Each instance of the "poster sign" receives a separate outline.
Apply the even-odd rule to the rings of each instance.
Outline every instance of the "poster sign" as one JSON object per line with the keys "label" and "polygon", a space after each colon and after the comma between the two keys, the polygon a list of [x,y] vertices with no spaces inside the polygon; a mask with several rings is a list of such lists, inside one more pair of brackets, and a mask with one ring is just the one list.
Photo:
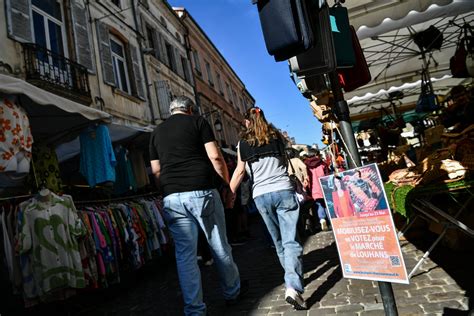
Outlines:
{"label": "poster sign", "polygon": [[399,244],[397,235],[378,168],[376,164],[371,164],[365,166],[349,170],[325,177],[320,177],[320,181],[335,237],[344,277],[350,278],[409,284],[404,261]]}

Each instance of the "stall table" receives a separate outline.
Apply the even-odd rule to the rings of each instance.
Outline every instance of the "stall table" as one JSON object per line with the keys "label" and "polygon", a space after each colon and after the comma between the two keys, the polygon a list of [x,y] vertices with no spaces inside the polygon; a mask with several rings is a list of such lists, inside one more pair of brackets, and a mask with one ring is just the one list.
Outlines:
{"label": "stall table", "polygon": [[[474,181],[469,181],[461,180],[455,182],[429,185],[417,187],[407,193],[411,196],[408,202],[413,212],[413,217],[402,229],[399,233],[399,237],[403,236],[410,227],[412,226],[416,219],[421,218],[429,222],[437,223],[442,225],[443,229],[441,233],[424,254],[409,274],[409,279],[416,272],[423,262],[430,254],[437,245],[446,234],[449,228],[457,229],[465,233],[470,237],[474,237],[474,232],[473,228],[458,220],[462,212],[467,209],[474,196]],[[434,197],[445,196],[453,201],[458,206],[453,216],[437,206],[432,201]]]}

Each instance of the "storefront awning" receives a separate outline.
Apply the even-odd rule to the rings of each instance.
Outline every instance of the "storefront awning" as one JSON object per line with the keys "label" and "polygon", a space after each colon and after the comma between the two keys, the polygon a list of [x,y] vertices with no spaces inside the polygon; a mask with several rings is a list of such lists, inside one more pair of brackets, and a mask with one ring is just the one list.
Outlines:
{"label": "storefront awning", "polygon": [[94,121],[102,121],[107,122],[111,120],[111,115],[105,112],[85,106],[49,92],[33,85],[24,80],[7,75],[0,74],[0,92],[4,94],[18,95],[21,106],[27,111],[33,134],[36,138],[41,138],[49,141],[61,139],[75,133]]}
{"label": "storefront awning", "polygon": [[[146,133],[150,133],[154,130],[152,126],[146,127],[128,126],[117,124],[112,123],[107,125],[112,143],[120,142],[134,138],[140,134]],[[77,137],[73,140],[62,144],[57,147],[56,150],[59,162],[63,162],[76,156],[80,153],[80,144],[79,137]]]}
{"label": "storefront awning", "polygon": [[[450,58],[454,55],[458,39],[461,32],[460,26],[466,23],[474,24],[474,0],[424,0],[414,1],[392,0],[360,0],[347,3],[351,23],[355,27],[373,79],[366,85],[354,91],[345,94],[346,100],[350,100],[351,116],[359,115],[377,108],[390,106],[390,100],[387,94],[395,89],[404,90],[405,94],[410,96],[403,103],[416,101],[419,94],[419,82],[423,65],[420,48],[414,42],[413,35],[424,30],[433,25],[443,34],[443,40],[441,49],[427,52],[426,56],[430,77],[444,79],[435,85],[436,93],[442,95],[448,92],[454,85],[467,82],[460,80],[453,80],[446,75],[451,75],[450,66]],[[418,84],[418,88],[412,86],[403,88],[404,84]]]}

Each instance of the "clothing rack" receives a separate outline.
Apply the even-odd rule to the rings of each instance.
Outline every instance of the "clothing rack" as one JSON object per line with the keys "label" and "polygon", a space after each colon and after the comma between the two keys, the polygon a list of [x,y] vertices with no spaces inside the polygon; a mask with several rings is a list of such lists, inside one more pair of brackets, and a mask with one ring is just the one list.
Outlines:
{"label": "clothing rack", "polygon": [[145,197],[154,196],[158,195],[158,192],[153,192],[149,193],[118,198],[105,199],[99,200],[84,200],[74,201],[74,204],[87,204],[104,203],[108,203],[117,201],[132,200],[138,198]]}
{"label": "clothing rack", "polygon": [[34,196],[34,194],[30,194],[26,195],[21,195],[6,197],[2,197],[1,196],[0,201],[4,201],[13,199],[22,198],[26,198]]}

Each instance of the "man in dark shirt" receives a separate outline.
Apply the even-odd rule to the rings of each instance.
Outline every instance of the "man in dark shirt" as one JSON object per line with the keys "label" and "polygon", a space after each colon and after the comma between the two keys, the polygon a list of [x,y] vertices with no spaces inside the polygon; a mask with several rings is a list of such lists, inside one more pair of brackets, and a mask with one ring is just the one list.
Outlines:
{"label": "man in dark shirt", "polygon": [[211,248],[222,281],[224,297],[229,304],[235,302],[240,293],[240,276],[232,255],[226,236],[224,213],[223,205],[213,180],[214,170],[228,187],[229,174],[223,157],[217,145],[210,125],[203,117],[192,115],[193,102],[189,98],[182,96],[173,100],[170,105],[171,117],[157,127],[150,137],[150,156],[152,171],[163,191],[164,197],[164,212],[166,221],[174,239],[177,265],[180,283],[185,305],[185,315],[206,315],[206,306],[203,302],[202,286],[197,259],[198,230],[202,229]]}

